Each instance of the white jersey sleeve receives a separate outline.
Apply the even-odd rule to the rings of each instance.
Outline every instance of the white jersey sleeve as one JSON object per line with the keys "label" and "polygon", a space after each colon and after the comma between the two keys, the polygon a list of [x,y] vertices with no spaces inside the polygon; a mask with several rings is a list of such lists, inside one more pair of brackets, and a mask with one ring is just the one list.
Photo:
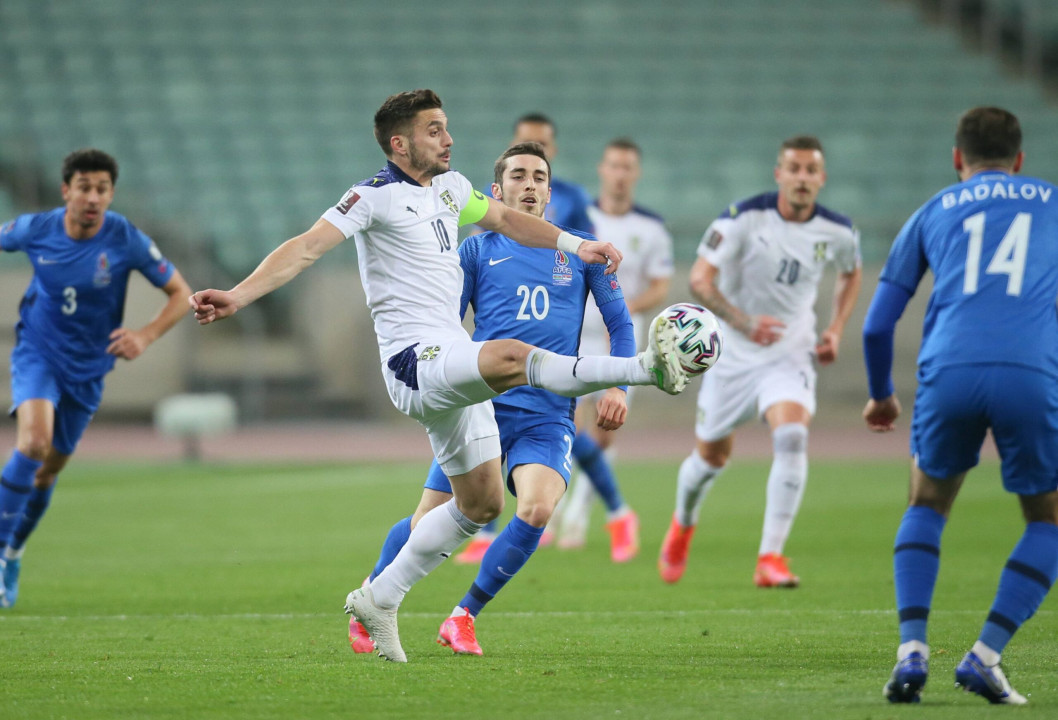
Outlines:
{"label": "white jersey sleeve", "polygon": [[347,239],[359,232],[369,230],[374,224],[376,217],[385,217],[385,208],[376,209],[375,204],[388,204],[389,193],[381,193],[379,189],[370,187],[352,187],[343,196],[339,203],[325,211],[322,217],[340,230]]}

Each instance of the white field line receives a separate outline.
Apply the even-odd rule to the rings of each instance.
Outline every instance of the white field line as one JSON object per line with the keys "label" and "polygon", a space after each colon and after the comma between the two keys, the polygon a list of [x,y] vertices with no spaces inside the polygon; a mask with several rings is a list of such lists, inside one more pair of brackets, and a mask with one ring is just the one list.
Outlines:
{"label": "white field line", "polygon": [[[827,616],[890,616],[896,614],[894,609],[808,609],[728,608],[674,611],[665,610],[619,611],[562,611],[488,612],[488,618],[507,618],[638,617],[697,617],[714,615]],[[224,620],[276,620],[329,619],[341,617],[339,613],[244,613],[212,614],[186,613],[162,614],[129,614],[73,616],[61,615],[27,615],[0,613],[0,624],[26,622],[105,622],[174,620],[197,621]],[[978,610],[940,610],[931,614],[932,619],[940,615],[981,615],[984,611]],[[407,612],[399,614],[401,618],[437,618],[441,613]],[[1045,610],[1036,612],[1037,616],[1054,615],[1056,611]]]}

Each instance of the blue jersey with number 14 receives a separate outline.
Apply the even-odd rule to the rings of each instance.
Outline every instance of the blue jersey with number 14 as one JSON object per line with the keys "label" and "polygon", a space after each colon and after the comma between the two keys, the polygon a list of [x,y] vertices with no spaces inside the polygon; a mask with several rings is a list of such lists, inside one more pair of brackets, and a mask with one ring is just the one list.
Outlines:
{"label": "blue jersey with number 14", "polygon": [[934,273],[934,286],[925,317],[918,369],[922,377],[941,367],[957,365],[1016,365],[1036,369],[1058,377],[1058,320],[1055,303],[1058,296],[1058,194],[1054,185],[1038,179],[1014,176],[996,170],[978,174],[937,194],[912,216],[896,238],[880,279],[913,293],[928,267]]}
{"label": "blue jersey with number 14", "polygon": [[[586,299],[589,290],[599,306],[624,297],[615,275],[605,275],[605,265],[585,263],[576,256],[562,251],[527,247],[495,232],[486,232],[466,239],[458,248],[465,277],[461,310],[464,314],[468,303],[474,307],[474,340],[479,341],[506,338],[513,338],[562,355],[577,355]],[[507,391],[492,401],[544,413],[557,412],[560,417],[570,413],[574,401],[540,389],[524,386]]]}
{"label": "blue jersey with number 14", "polygon": [[174,268],[149,238],[119,213],[106,212],[102,227],[94,237],[76,241],[66,234],[64,227],[65,207],[42,213],[24,215],[0,227],[0,248],[6,251],[24,251],[29,257],[35,273],[20,304],[19,341],[30,343],[42,353],[54,369],[69,381],[81,382],[100,378],[112,368],[116,358],[106,352],[110,333],[122,323],[128,277],[132,270],[139,270],[154,286],[163,287],[173,275]]}

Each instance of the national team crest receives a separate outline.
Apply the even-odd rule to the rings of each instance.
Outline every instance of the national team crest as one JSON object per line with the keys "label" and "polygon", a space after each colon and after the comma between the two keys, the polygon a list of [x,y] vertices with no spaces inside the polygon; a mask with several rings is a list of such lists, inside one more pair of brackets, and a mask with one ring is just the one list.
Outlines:
{"label": "national team crest", "polygon": [[458,216],[459,214],[459,210],[449,190],[446,189],[441,193],[439,197],[454,214]]}
{"label": "national team crest", "polygon": [[100,287],[109,285],[111,281],[110,264],[109,260],[105,252],[101,252],[97,259],[95,272],[93,276],[93,282],[95,286]]}
{"label": "national team crest", "polygon": [[573,272],[569,264],[569,257],[563,250],[555,250],[555,263],[553,269],[553,284],[560,286],[568,286],[572,284]]}
{"label": "national team crest", "polygon": [[827,245],[825,242],[817,242],[814,246],[814,256],[816,261],[821,262],[826,259]]}

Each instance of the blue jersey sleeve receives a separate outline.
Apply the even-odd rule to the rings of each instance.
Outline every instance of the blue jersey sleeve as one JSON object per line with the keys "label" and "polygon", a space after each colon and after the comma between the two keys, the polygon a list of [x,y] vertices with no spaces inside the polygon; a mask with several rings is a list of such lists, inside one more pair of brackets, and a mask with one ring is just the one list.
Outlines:
{"label": "blue jersey sleeve", "polygon": [[893,358],[894,335],[896,324],[912,295],[904,287],[882,280],[879,284],[871,303],[864,323],[863,336],[863,347],[868,379],[870,397],[877,400],[885,399],[895,392],[891,374]]}
{"label": "blue jersey sleeve", "polygon": [[130,247],[129,248],[131,265],[141,272],[155,287],[164,287],[172,277],[175,272],[175,267],[161,252],[149,237],[130,223],[129,228]]}
{"label": "blue jersey sleeve", "polygon": [[610,355],[616,357],[633,357],[636,353],[636,345],[632,320],[626,302],[622,299],[608,301],[599,307],[609,333],[610,343]]}
{"label": "blue jersey sleeve", "polygon": [[922,228],[925,216],[925,208],[920,208],[905,224],[894,241],[880,277],[883,281],[902,287],[912,296],[915,292],[928,267],[923,241]]}
{"label": "blue jersey sleeve", "polygon": [[0,250],[11,252],[23,250],[26,241],[32,233],[32,222],[36,215],[23,215],[0,226]]}
{"label": "blue jersey sleeve", "polygon": [[458,249],[460,263],[464,276],[463,287],[460,304],[460,318],[465,317],[467,307],[472,303],[477,279],[477,271],[480,243],[480,237],[475,235],[465,239]]}

